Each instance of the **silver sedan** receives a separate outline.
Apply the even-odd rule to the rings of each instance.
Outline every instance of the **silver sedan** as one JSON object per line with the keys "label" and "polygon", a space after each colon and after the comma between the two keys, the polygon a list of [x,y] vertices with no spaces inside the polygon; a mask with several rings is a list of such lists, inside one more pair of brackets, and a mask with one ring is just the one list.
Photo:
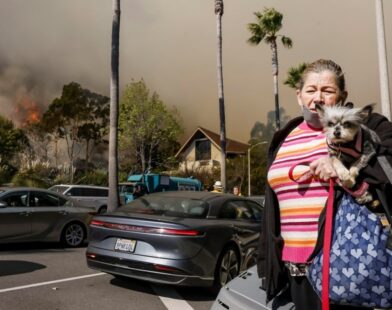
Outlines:
{"label": "silver sedan", "polygon": [[65,196],[46,190],[36,188],[20,187],[0,188],[0,244],[5,243],[28,242],[32,241],[61,242],[66,246],[71,247],[76,247],[82,245],[87,238],[88,231],[87,227],[93,214],[90,210],[76,206],[75,203]]}

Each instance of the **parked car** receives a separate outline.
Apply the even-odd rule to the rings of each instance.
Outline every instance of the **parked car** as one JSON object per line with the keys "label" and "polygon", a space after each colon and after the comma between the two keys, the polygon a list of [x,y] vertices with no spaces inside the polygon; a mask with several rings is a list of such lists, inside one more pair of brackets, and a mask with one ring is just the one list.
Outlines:
{"label": "parked car", "polygon": [[115,275],[140,279],[160,283],[193,286],[211,286],[219,288],[256,262],[257,250],[257,241],[259,236],[262,207],[257,203],[246,198],[225,194],[191,191],[173,191],[150,194],[137,199],[111,213],[95,216],[90,224],[90,239],[86,254],[88,267]]}
{"label": "parked car", "polygon": [[245,310],[243,309],[252,310],[294,310],[295,306],[286,295],[285,292],[279,295],[267,304],[265,291],[260,287],[261,281],[257,274],[257,267],[253,266],[222,287],[218,295],[211,308],[211,310]]}
{"label": "parked car", "polygon": [[91,210],[79,207],[66,196],[46,190],[36,188],[20,187],[12,188],[0,188],[0,243],[10,243],[36,241],[49,241],[62,242],[69,247],[76,247],[81,245],[87,238],[89,221],[91,220],[92,216]]}
{"label": "parked car", "polygon": [[108,188],[106,187],[86,185],[74,185],[61,184],[50,187],[49,190],[71,197],[81,206],[88,208],[94,209],[98,213],[104,213],[107,211],[108,197]]}

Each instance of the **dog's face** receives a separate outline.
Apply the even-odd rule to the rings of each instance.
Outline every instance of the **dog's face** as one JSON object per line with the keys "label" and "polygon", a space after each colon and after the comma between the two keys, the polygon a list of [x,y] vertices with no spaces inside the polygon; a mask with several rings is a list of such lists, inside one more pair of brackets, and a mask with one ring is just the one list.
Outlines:
{"label": "dog's face", "polygon": [[353,141],[362,124],[366,123],[367,120],[373,109],[373,105],[368,105],[362,108],[353,108],[352,102],[346,104],[327,107],[316,103],[316,109],[319,114],[321,122],[322,123],[327,140],[335,144],[341,144]]}

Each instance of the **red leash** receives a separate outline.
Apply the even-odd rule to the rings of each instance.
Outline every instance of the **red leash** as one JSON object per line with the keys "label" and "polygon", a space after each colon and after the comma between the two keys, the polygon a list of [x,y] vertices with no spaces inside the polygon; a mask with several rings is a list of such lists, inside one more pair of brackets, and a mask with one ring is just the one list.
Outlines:
{"label": "red leash", "polygon": [[322,302],[322,310],[329,310],[329,280],[330,254],[329,256],[331,246],[332,232],[333,205],[334,203],[334,181],[330,178],[329,187],[329,192],[327,204],[325,225],[324,234],[323,254],[322,271],[322,294],[321,298]]}

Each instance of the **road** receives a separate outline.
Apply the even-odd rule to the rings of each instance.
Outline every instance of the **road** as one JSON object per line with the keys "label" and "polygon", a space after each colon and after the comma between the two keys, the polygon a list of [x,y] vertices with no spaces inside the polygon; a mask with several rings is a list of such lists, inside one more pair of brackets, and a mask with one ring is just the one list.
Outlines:
{"label": "road", "polygon": [[200,288],[178,288],[129,279],[120,279],[88,268],[85,261],[85,247],[73,249],[64,248],[56,244],[15,244],[15,245],[0,245],[0,310],[19,310],[23,309],[36,310],[76,310],[80,309],[87,310],[91,309],[114,310],[134,310],[138,309],[159,310],[171,309],[176,310],[206,310],[210,308],[216,296],[211,293],[206,289]]}

